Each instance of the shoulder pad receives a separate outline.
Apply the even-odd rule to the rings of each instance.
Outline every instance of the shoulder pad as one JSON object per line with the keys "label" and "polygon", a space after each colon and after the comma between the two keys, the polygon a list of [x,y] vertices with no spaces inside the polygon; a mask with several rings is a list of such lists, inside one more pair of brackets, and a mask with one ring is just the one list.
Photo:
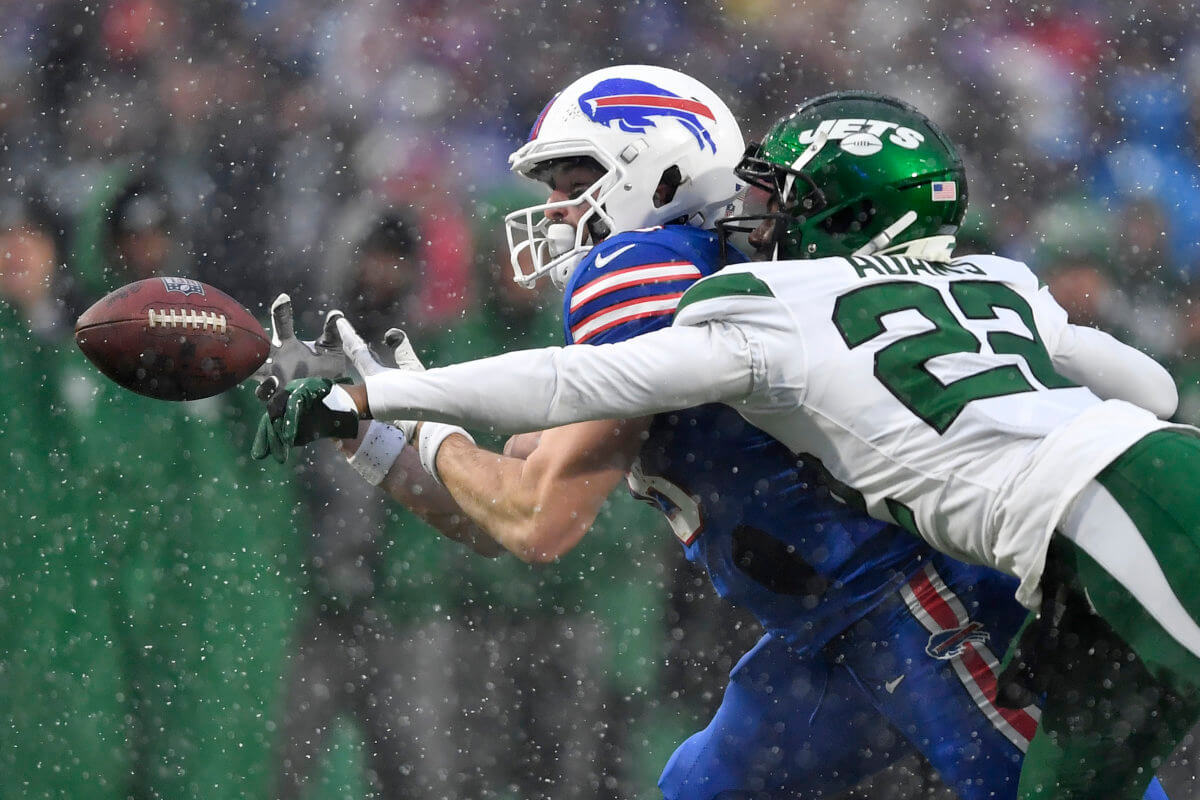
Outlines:
{"label": "shoulder pad", "polygon": [[969,263],[981,268],[991,278],[1035,291],[1041,286],[1040,280],[1024,262],[992,254],[979,254],[955,257],[950,264]]}
{"label": "shoulder pad", "polygon": [[681,245],[685,241],[667,228],[618,234],[592,249],[571,278],[564,299],[564,316],[568,343],[618,341],[668,325],[676,302],[686,288],[701,277],[714,271],[718,266],[711,258],[699,259],[700,252],[690,253]]}

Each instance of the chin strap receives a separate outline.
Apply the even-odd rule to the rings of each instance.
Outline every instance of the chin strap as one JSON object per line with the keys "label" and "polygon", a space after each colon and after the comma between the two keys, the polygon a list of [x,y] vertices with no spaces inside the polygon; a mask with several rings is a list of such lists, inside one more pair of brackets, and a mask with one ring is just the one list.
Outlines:
{"label": "chin strap", "polygon": [[551,260],[561,259],[544,274],[548,274],[553,285],[560,290],[565,288],[570,275],[590,250],[591,246],[582,245],[579,233],[574,226],[564,223],[554,223],[547,227],[547,248],[546,257]]}
{"label": "chin strap", "polygon": [[548,273],[552,284],[559,290],[565,290],[568,281],[571,275],[582,261],[584,257],[591,249],[590,247],[580,252],[574,253],[569,258],[565,258]]}
{"label": "chin strap", "polygon": [[933,262],[949,262],[952,257],[952,252],[956,244],[955,236],[949,235],[940,235],[906,242],[878,251],[879,255],[902,255]]}
{"label": "chin strap", "polygon": [[955,237],[951,235],[943,235],[921,238],[889,246],[891,242],[918,219],[918,214],[914,210],[911,209],[857,250],[851,255],[862,256],[877,254],[882,255],[903,255],[929,261],[948,262],[951,258],[951,254],[955,245]]}
{"label": "chin strap", "polygon": [[853,253],[856,256],[871,255],[882,251],[893,240],[919,218],[917,212],[910,210]]}

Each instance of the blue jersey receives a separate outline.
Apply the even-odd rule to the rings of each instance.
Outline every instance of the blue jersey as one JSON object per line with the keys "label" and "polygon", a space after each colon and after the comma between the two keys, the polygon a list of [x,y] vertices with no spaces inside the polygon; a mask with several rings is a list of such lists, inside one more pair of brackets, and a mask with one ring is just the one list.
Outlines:
{"label": "blue jersey", "polygon": [[[831,497],[816,459],[799,458],[725,405],[712,405],[657,416],[628,480],[635,495],[661,508],[690,560],[704,567],[719,595],[748,610],[797,654],[819,648],[897,589],[929,553],[928,546],[904,530],[872,519]],[[677,225],[619,234],[594,247],[569,279],[564,300],[564,332],[568,343],[604,343],[620,341],[668,326],[681,293],[694,281],[720,268],[718,235],[689,226]]]}
{"label": "blue jersey", "polygon": [[[566,343],[571,344],[617,342],[669,326],[676,306],[683,292],[699,278],[713,273],[720,267],[719,244],[715,233],[688,226],[675,225],[626,232],[610,237],[590,251],[572,274],[565,288],[563,315]],[[740,254],[736,254],[739,262],[746,260]]]}

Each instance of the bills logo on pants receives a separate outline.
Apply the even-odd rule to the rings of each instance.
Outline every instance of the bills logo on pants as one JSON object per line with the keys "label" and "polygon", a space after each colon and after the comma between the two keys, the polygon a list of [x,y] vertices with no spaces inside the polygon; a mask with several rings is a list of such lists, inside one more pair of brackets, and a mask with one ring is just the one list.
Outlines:
{"label": "bills logo on pants", "polygon": [[988,635],[979,624],[971,620],[962,602],[945,584],[933,564],[928,564],[900,589],[910,612],[931,634],[926,650],[934,658],[950,660],[958,677],[976,704],[994,726],[1020,750],[1025,752],[1036,731],[1041,709],[1032,705],[1020,710],[1001,708],[995,704],[999,661],[987,645]]}

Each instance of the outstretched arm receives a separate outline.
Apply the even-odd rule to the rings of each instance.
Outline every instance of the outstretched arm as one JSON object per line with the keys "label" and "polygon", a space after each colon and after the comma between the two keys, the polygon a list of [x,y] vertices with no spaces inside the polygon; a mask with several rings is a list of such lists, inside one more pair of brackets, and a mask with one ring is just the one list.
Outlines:
{"label": "outstretched arm", "polygon": [[[589,528],[604,500],[631,464],[648,422],[594,422],[545,433],[527,459],[503,456],[479,449],[463,428],[430,421],[420,424],[390,415],[365,426],[360,422],[366,394],[354,391],[362,405],[358,410],[350,390],[326,378],[295,380],[271,397],[251,454],[258,458],[274,455],[282,462],[291,447],[325,437],[337,438],[351,465],[372,485],[383,485],[392,497],[411,508],[445,534],[489,555],[498,543],[528,561],[549,561],[571,549]],[[346,320],[338,320],[344,346],[360,373],[369,381],[385,372]],[[499,380],[486,394],[493,402],[511,389]],[[477,370],[466,371],[467,384],[479,396]],[[432,381],[433,385],[446,389],[444,382]]]}
{"label": "outstretched arm", "polygon": [[702,325],[665,329],[616,344],[575,346],[520,352],[423,372],[384,370],[364,374],[364,385],[342,387],[327,381],[301,381],[292,387],[284,410],[270,421],[284,449],[325,436],[337,436],[355,416],[387,419],[439,421],[510,432],[522,432],[570,426],[545,433],[527,460],[481,451],[461,430],[436,440],[436,446],[426,446],[427,423],[417,435],[421,463],[445,484],[456,504],[493,539],[526,561],[549,561],[571,549],[591,525],[600,506],[632,462],[651,414],[714,402],[743,400],[754,389],[755,367],[762,363],[739,328],[720,321]]}
{"label": "outstretched arm", "polygon": [[754,362],[750,345],[737,327],[719,322],[696,326],[672,327],[616,344],[521,351],[420,373],[391,370],[367,377],[363,385],[348,389],[360,412],[378,418],[410,418],[441,421],[515,434],[590,420],[635,418],[712,402],[734,402],[746,397],[754,387]]}
{"label": "outstretched arm", "polygon": [[[379,485],[393,500],[403,505],[444,536],[467,546],[480,555],[490,558],[503,554],[504,549],[463,511],[447,489],[436,482],[422,467],[416,448],[410,446],[403,449]],[[353,455],[360,445],[361,438],[352,440],[342,439],[334,440],[340,451],[348,458]]]}
{"label": "outstretched arm", "polygon": [[[571,550],[589,529],[605,500],[624,476],[639,449],[648,419],[623,422],[605,421],[581,423],[544,432],[527,446],[518,443],[503,455],[480,448],[464,436],[452,435],[443,442],[435,458],[440,484],[424,469],[414,447],[405,447],[379,486],[448,538],[464,543],[483,556],[494,557],[508,550],[526,562],[547,563]],[[337,440],[344,454],[353,454],[360,440]]]}
{"label": "outstretched arm", "polygon": [[[379,454],[394,461],[380,485],[392,496],[450,538],[464,542],[483,555],[495,555],[507,549],[526,561],[548,561],[570,550],[589,528],[603,502],[631,464],[649,420],[638,422],[590,422],[510,441],[503,456],[478,447],[463,430],[427,422],[415,430],[410,423],[397,423],[401,428],[389,428],[376,421],[359,429],[370,443],[373,435],[380,439],[357,455]],[[352,361],[364,376],[377,375],[382,368],[352,326],[344,321],[337,326]],[[393,330],[387,335],[398,365],[419,372],[424,370],[403,333]],[[356,464],[366,478],[378,479],[381,465]],[[402,428],[405,437],[419,441],[418,447],[403,447]],[[357,452],[351,446],[342,444],[348,456]]]}
{"label": "outstretched arm", "polygon": [[649,418],[629,421],[592,421],[546,430],[527,458],[497,454],[477,447],[463,437],[448,437],[436,457],[439,476],[461,509],[502,546],[526,562],[548,562],[570,551],[590,528],[604,501],[624,476],[638,452]]}

